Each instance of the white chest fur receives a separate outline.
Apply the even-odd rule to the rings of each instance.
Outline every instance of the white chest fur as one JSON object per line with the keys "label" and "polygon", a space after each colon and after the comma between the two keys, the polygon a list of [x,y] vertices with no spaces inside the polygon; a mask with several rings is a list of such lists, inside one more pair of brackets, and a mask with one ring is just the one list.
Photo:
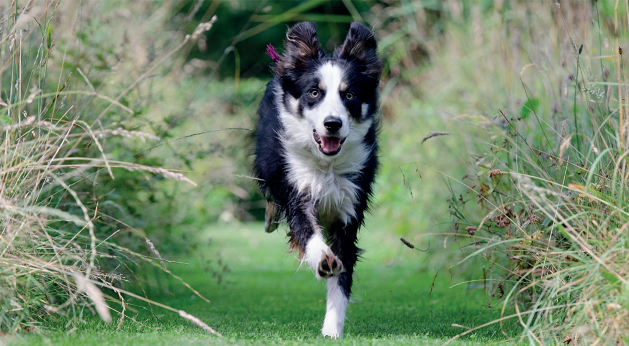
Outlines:
{"label": "white chest fur", "polygon": [[358,200],[358,186],[351,181],[348,176],[360,173],[364,167],[372,148],[368,148],[362,141],[372,124],[371,120],[359,123],[352,119],[349,128],[349,133],[343,145],[340,153],[332,157],[324,156],[319,150],[312,136],[313,126],[307,119],[294,114],[297,107],[297,100],[293,100],[291,109],[285,109],[282,100],[282,90],[278,88],[276,97],[280,118],[285,130],[280,135],[288,166],[288,178],[291,184],[301,193],[308,193],[319,205],[319,218],[338,218],[347,224],[356,214],[354,206]]}
{"label": "white chest fur", "polygon": [[289,149],[288,153],[289,181],[297,188],[300,193],[308,193],[319,205],[320,218],[327,219],[330,215],[335,215],[345,223],[349,222],[351,218],[356,216],[354,206],[358,199],[358,188],[346,175],[359,172],[365,160],[359,158],[357,163],[342,159],[333,161],[318,158],[311,155],[299,153]]}
{"label": "white chest fur", "polygon": [[[354,206],[358,200],[359,187],[351,181],[348,177],[360,173],[364,167],[370,151],[362,141],[365,134],[371,125],[371,121],[353,126],[348,137],[339,154],[334,157],[327,157],[319,152],[311,135],[311,130],[306,133],[299,131],[291,132],[293,126],[308,127],[303,124],[293,124],[286,126],[283,138],[283,144],[286,155],[289,182],[301,193],[308,193],[319,205],[319,217],[324,219],[337,218],[347,224],[356,214]],[[300,121],[291,115],[287,115],[294,121]]]}

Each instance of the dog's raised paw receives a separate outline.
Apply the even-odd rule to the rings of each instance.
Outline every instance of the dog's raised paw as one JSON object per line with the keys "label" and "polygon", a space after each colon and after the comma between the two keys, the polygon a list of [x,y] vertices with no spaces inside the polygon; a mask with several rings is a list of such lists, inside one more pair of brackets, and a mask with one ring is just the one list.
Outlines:
{"label": "dog's raised paw", "polygon": [[335,255],[330,252],[323,252],[321,261],[319,263],[317,270],[318,275],[322,278],[326,279],[344,272],[344,268],[342,262]]}

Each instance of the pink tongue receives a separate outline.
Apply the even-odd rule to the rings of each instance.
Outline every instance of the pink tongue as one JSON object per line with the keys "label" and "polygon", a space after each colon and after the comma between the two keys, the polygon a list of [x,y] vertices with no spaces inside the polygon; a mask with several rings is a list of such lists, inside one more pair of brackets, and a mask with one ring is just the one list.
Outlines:
{"label": "pink tongue", "polygon": [[341,139],[336,137],[321,137],[321,145],[323,150],[328,153],[337,151],[339,149],[340,145]]}

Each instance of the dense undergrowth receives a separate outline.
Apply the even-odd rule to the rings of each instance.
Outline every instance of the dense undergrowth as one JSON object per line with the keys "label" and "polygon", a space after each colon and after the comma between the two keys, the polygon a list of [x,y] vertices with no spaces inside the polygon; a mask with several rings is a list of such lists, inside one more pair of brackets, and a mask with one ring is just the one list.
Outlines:
{"label": "dense undergrowth", "polygon": [[[627,182],[628,113],[627,60],[621,49],[629,43],[627,4],[619,1],[565,2],[497,1],[446,1],[366,2],[356,6],[343,0],[342,15],[330,16],[330,30],[322,33],[326,47],[334,46],[339,27],[356,18],[374,27],[386,65],[381,87],[383,167],[378,178],[374,215],[389,221],[377,232],[395,232],[428,251],[421,264],[442,275],[459,274],[484,287],[487,308],[504,310],[504,318],[517,319],[523,331],[521,340],[535,344],[627,344],[628,287]],[[206,27],[220,2],[76,2],[13,1],[0,5],[0,121],[2,142],[0,149],[0,223],[0,332],[46,328],[41,323],[60,311],[72,322],[94,309],[108,319],[103,298],[119,307],[123,295],[126,279],[134,282],[141,295],[161,287],[160,273],[170,266],[158,253],[194,252],[201,245],[186,239],[210,222],[232,223],[262,218],[264,203],[248,175],[255,110],[269,74],[259,68],[267,57],[247,60],[252,70],[242,71],[235,42],[277,23],[313,19],[326,26],[325,15],[309,10],[342,11],[312,0],[294,8],[243,6],[253,13],[225,47],[213,45]],[[282,37],[270,36],[270,42],[280,48]],[[202,54],[213,48],[212,57]]]}
{"label": "dense undergrowth", "polygon": [[[151,301],[141,292],[128,292],[126,284],[130,280],[141,287],[147,278],[140,273],[152,268],[178,279],[167,269],[167,264],[136,220],[126,216],[133,213],[129,203],[138,202],[152,193],[145,182],[168,180],[195,185],[185,174],[163,168],[161,160],[127,155],[146,142],[155,142],[159,137],[132,124],[144,111],[136,95],[142,88],[135,89],[173,53],[211,27],[211,22],[197,28],[195,32],[169,47],[168,40],[153,43],[165,44],[163,56],[146,63],[144,70],[129,79],[115,75],[139,67],[132,58],[141,60],[140,55],[125,56],[125,51],[108,50],[101,32],[90,32],[91,19],[81,6],[60,9],[62,2],[40,1],[14,1],[7,7],[3,4],[0,25],[0,152],[0,333],[47,330],[45,322],[59,318],[67,322],[67,329],[82,321],[85,314],[95,314],[108,323],[115,317],[119,326],[126,319],[133,319],[127,310],[129,301]],[[164,306],[212,333],[207,325],[182,311]],[[86,26],[75,31],[71,19]],[[124,197],[136,193],[132,202]],[[126,14],[112,12],[111,16]]]}
{"label": "dense undergrowth", "polygon": [[514,2],[494,2],[491,7],[450,5],[443,38],[428,45],[433,64],[425,77],[432,82],[423,95],[442,108],[436,112],[448,117],[454,131],[470,149],[464,174],[445,168],[420,166],[420,171],[438,169],[446,181],[451,222],[440,238],[443,243],[455,242],[448,266],[451,271],[472,273],[469,278],[484,284],[488,306],[504,310],[504,318],[517,318],[523,329],[522,339],[531,344],[626,344],[629,340],[627,325],[627,279],[626,259],[629,255],[627,227],[627,149],[626,56],[621,52],[628,38],[626,7],[618,2]]}

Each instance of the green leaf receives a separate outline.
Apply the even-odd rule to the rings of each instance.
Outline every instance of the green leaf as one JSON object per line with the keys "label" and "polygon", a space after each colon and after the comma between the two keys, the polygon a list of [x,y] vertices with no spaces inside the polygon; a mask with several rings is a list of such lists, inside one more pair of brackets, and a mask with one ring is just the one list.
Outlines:
{"label": "green leaf", "polygon": [[629,282],[626,282],[624,286],[622,292],[623,296],[622,296],[624,304],[626,309],[629,309]]}
{"label": "green leaf", "polygon": [[487,196],[491,195],[494,191],[494,189],[495,188],[491,187],[483,182],[481,182],[479,191],[482,195]]}
{"label": "green leaf", "polygon": [[0,125],[9,125],[14,124],[14,120],[9,117],[8,115],[4,114],[0,114]]}
{"label": "green leaf", "polygon": [[511,182],[509,179],[502,179],[502,177],[498,179],[497,185],[494,181],[494,188],[498,191],[504,193],[510,192],[512,191],[512,187]]}
{"label": "green leaf", "polygon": [[609,283],[618,288],[620,288],[620,284],[621,284],[620,280],[614,275],[608,272],[603,270],[602,272],[601,270],[601,274]]}
{"label": "green leaf", "polygon": [[522,109],[520,116],[522,119],[526,119],[531,113],[536,113],[539,104],[539,100],[535,99],[528,99],[523,106]]}
{"label": "green leaf", "polygon": [[52,30],[50,25],[47,26],[47,31],[46,35],[47,39],[47,48],[50,49],[51,49],[52,45]]}

